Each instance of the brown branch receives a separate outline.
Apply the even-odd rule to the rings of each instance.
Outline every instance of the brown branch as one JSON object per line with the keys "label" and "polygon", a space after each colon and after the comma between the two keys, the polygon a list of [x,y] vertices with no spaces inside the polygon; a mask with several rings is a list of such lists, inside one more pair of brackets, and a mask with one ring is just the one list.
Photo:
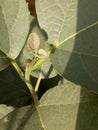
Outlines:
{"label": "brown branch", "polygon": [[28,1],[28,6],[30,13],[30,15],[35,16],[36,16],[35,4],[35,0],[26,0],[27,3]]}

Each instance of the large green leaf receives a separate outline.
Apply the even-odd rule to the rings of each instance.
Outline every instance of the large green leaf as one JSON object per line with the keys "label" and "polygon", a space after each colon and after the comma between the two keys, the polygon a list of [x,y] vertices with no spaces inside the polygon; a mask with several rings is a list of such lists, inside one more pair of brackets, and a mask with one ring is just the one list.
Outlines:
{"label": "large green leaf", "polygon": [[91,1],[93,0],[49,0],[45,1],[41,0],[36,0],[36,5],[39,23],[41,27],[42,28],[47,32],[49,44],[52,44],[56,46],[56,48],[53,52],[51,56],[51,59],[55,69],[57,70],[59,74],[74,82],[97,92],[98,92],[98,34],[98,13],[97,15],[98,9],[98,4],[97,0]]}
{"label": "large green leaf", "polygon": [[[15,129],[20,130],[45,130],[40,128],[42,128],[41,123],[39,119],[38,114],[36,110],[33,106],[28,106],[26,107],[22,107],[24,108],[17,109],[11,113],[7,115],[2,119],[0,121],[0,129],[5,130],[9,129],[10,130],[17,130]],[[5,121],[5,117],[7,120],[8,121]]]}
{"label": "large green leaf", "polygon": [[42,117],[41,117],[45,126],[46,130],[80,130],[78,129],[85,130],[83,129],[87,130],[92,129],[94,130],[97,129],[98,125],[97,127],[98,116],[97,114],[98,112],[97,107],[98,109],[98,104],[97,95],[94,94],[84,89],[81,89],[81,87],[72,83],[67,81],[65,85],[61,85],[56,87],[51,90],[48,91],[42,98],[40,102],[40,112]]}
{"label": "large green leaf", "polygon": [[[27,8],[26,1],[24,0],[23,1],[17,0],[12,1],[14,0],[0,0],[0,51],[4,52],[6,55],[12,58],[16,58],[19,54],[24,45],[25,42],[28,34],[30,24],[29,15],[28,6]],[[1,66],[2,66],[0,62],[0,69],[2,69]],[[2,56],[1,54],[0,52],[0,56]],[[6,65],[5,61],[4,64]],[[2,61],[3,63],[3,58]]]}
{"label": "large green leaf", "polygon": [[[98,129],[98,95],[96,94],[91,93],[88,91],[84,89],[81,90],[81,87],[70,82],[66,82],[66,84],[65,85],[61,85],[47,91],[43,97],[41,98],[39,106],[36,107],[36,108],[33,106],[24,107],[16,110],[6,116],[2,119],[0,121],[0,128],[3,130],[9,129],[12,130],[17,130],[15,129],[24,130],[29,130],[27,129],[34,130],[80,130],[90,130],[90,129],[94,130]],[[5,118],[9,119],[5,122]]]}
{"label": "large green leaf", "polygon": [[0,120],[2,118],[7,114],[14,110],[14,108],[10,106],[7,106],[3,104],[4,105],[0,105]]}

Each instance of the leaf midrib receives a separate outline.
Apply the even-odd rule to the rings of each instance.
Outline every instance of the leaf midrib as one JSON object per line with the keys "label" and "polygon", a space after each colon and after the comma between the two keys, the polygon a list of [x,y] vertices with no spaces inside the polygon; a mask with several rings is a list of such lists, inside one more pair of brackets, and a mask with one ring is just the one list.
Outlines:
{"label": "leaf midrib", "polygon": [[55,45],[54,43],[55,47],[56,48],[57,48],[65,42],[66,42],[72,38],[87,30],[97,25],[98,23],[98,21],[95,22],[89,25],[84,28],[83,28],[77,32],[64,39],[63,41],[59,42],[58,41]]}
{"label": "leaf midrib", "polygon": [[61,34],[64,23],[65,19],[66,19],[67,15],[70,10],[69,10],[72,4],[72,0],[70,0],[70,3],[68,9],[67,9],[63,18],[63,20],[58,34],[57,41],[58,42]]}
{"label": "leaf midrib", "polygon": [[57,48],[58,50],[65,51],[71,53],[72,53],[83,56],[90,56],[98,58],[98,55],[94,55],[87,53],[83,53],[85,52],[81,53],[83,52],[73,51],[72,49],[72,51],[64,49],[65,50]]}

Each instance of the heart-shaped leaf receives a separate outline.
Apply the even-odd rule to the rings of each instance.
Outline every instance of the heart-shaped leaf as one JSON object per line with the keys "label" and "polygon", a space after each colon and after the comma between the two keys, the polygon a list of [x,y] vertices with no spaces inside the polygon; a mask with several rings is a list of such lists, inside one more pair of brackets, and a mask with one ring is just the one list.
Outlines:
{"label": "heart-shaped leaf", "polygon": [[[14,59],[15,58],[18,56],[25,43],[28,33],[30,24],[29,15],[29,13],[27,5],[25,1],[25,0],[24,1],[16,0],[12,1],[14,0],[0,0],[0,51],[1,51],[9,57]],[[6,65],[5,61],[4,64]],[[1,53],[0,56],[2,56]],[[2,61],[3,63],[3,58]]]}
{"label": "heart-shaped leaf", "polygon": [[[80,130],[78,129],[85,130],[83,129],[87,130],[91,129],[94,130],[98,129],[98,95],[96,94],[94,94],[84,89],[81,90],[81,87],[70,82],[66,82],[65,86],[64,84],[56,87],[52,89],[51,89],[45,93],[45,95],[41,98],[40,103],[36,108],[33,106],[24,107],[16,110],[6,116],[2,119],[0,121],[0,128],[3,130],[10,128],[10,130],[14,130],[18,129],[25,130],[31,129],[38,130]],[[7,122],[4,121],[5,118],[7,118]]]}
{"label": "heart-shaped leaf", "polygon": [[68,79],[74,82],[90,89],[94,91],[98,92],[98,40],[98,35],[97,37],[98,31],[98,13],[97,15],[98,9],[98,4],[97,0],[92,1],[92,0],[63,0],[49,0],[45,1],[41,0],[36,0],[36,5],[39,23],[41,27],[42,28],[47,32],[48,36],[48,41],[49,43],[54,45],[55,46],[55,50],[53,52],[51,56],[51,60],[55,69],[57,70],[59,74]]}
{"label": "heart-shaped leaf", "polygon": [[14,110],[14,108],[10,106],[2,105],[0,105],[0,120],[2,118],[9,113]]}
{"label": "heart-shaped leaf", "polygon": [[[22,107],[24,108],[17,109],[4,117],[4,118],[0,120],[0,128],[3,130],[9,129],[12,130],[17,130],[15,129],[19,130],[17,129],[22,130],[29,130],[27,129],[32,130],[45,130],[43,129],[42,128],[41,123],[39,119],[38,114],[36,110],[37,109],[32,106],[28,106],[26,107]],[[5,121],[5,118],[7,118],[7,121]]]}

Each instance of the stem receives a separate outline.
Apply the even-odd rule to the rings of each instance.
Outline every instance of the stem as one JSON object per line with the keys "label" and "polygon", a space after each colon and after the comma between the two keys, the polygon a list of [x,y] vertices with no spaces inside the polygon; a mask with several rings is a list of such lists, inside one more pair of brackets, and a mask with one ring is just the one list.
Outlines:
{"label": "stem", "polygon": [[15,60],[11,60],[11,63],[15,69],[22,80],[26,80],[24,78],[24,74],[20,67],[18,65],[16,61]]}
{"label": "stem", "polygon": [[30,77],[31,71],[29,67],[30,66],[26,67],[25,74],[25,78],[27,87],[29,88],[31,94],[33,95],[33,90],[34,92],[33,87],[30,81]]}
{"label": "stem", "polygon": [[24,83],[25,82],[27,86],[30,91],[31,95],[33,91],[33,90],[32,83],[31,85],[30,78],[30,73],[28,68],[26,68],[26,70],[25,74],[26,72],[25,77],[21,69],[16,62],[16,61],[11,59],[11,63],[17,72],[19,76],[20,76],[23,81],[24,79]]}
{"label": "stem", "polygon": [[30,81],[30,77],[31,71],[30,66],[27,66],[26,69],[25,74],[26,84],[28,87],[32,96],[34,101],[34,105],[37,106],[38,104],[38,98],[37,94],[34,90],[34,88],[31,83]]}
{"label": "stem", "polygon": [[37,106],[38,106],[39,102],[37,93],[35,92],[33,92],[34,105]]}
{"label": "stem", "polygon": [[[18,65],[16,61],[12,59],[11,58],[11,63],[21,78],[23,81],[24,79],[24,83],[25,82],[27,86],[30,91],[30,92],[33,97],[35,106],[39,105],[38,104],[38,97],[36,91],[35,93],[32,85],[30,81],[31,68],[28,66],[26,68],[25,73],[25,77],[23,73],[23,72],[19,66]],[[38,83],[37,82],[37,84],[38,84]]]}
{"label": "stem", "polygon": [[42,74],[41,71],[38,78],[35,88],[35,90],[33,91],[38,92],[39,86],[42,78]]}
{"label": "stem", "polygon": [[18,73],[21,78],[23,79],[27,86],[30,91],[30,92],[33,97],[35,106],[39,105],[38,104],[38,98],[37,93],[41,80],[42,76],[41,78],[42,74],[40,72],[40,74],[36,84],[35,89],[34,88],[31,83],[30,80],[30,75],[32,71],[36,69],[46,61],[49,57],[55,47],[56,46],[53,46],[48,50],[47,55],[45,58],[40,59],[35,63],[29,66],[26,66],[25,75],[25,77],[21,69],[18,65],[15,60],[11,60],[11,63],[14,67]]}
{"label": "stem", "polygon": [[44,58],[39,59],[34,65],[29,68],[32,70],[32,71],[36,69],[46,61],[49,57],[51,53],[54,48],[54,46],[50,48],[47,53],[47,56]]}

